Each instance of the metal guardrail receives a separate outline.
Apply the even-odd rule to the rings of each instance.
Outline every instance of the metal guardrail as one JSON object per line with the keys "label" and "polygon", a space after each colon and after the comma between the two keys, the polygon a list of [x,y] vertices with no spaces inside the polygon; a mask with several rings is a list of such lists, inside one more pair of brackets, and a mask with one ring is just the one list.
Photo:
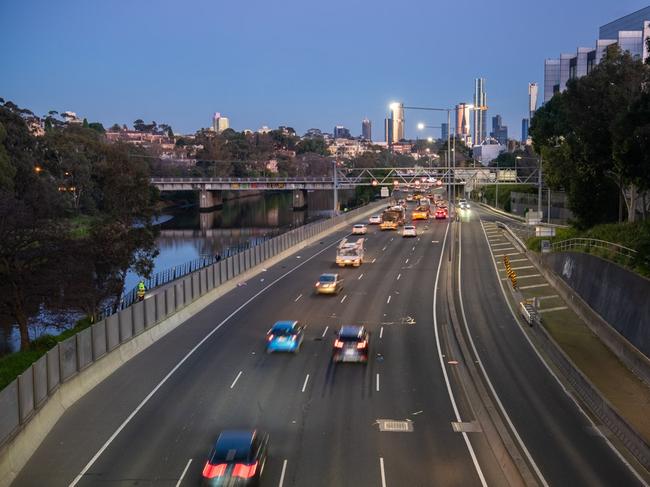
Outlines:
{"label": "metal guardrail", "polygon": [[636,250],[615,243],[597,239],[589,238],[573,238],[552,243],[550,248],[554,251],[570,251],[579,249],[581,250],[594,248],[607,251],[631,260],[635,258],[637,254]]}

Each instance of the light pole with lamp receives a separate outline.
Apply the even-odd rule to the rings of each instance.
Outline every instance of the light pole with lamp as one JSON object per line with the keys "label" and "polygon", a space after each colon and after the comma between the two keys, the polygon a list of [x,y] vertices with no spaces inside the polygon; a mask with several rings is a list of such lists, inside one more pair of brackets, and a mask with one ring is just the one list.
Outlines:
{"label": "light pole with lamp", "polygon": [[[514,161],[525,159],[534,160],[538,162],[538,203],[537,208],[538,214],[542,214],[542,160],[541,156],[537,157],[523,156],[516,156]],[[548,193],[548,205],[547,222],[551,223],[550,222],[550,204],[551,206],[550,197],[550,187]],[[540,217],[540,221],[544,218],[542,217],[544,216]]]}

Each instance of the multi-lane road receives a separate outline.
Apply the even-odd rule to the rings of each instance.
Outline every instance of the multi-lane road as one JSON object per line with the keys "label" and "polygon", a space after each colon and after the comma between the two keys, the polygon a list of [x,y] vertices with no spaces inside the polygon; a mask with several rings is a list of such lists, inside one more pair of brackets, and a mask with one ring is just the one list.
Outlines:
{"label": "multi-lane road", "polygon": [[[209,448],[222,428],[259,428],[270,433],[270,457],[263,475],[263,486],[361,486],[506,485],[523,481],[502,468],[504,447],[479,424],[465,372],[465,357],[458,352],[458,338],[472,348],[472,361],[488,375],[489,382],[482,377],[512,442],[535,480],[541,485],[637,485],[639,481],[572,401],[533,351],[505,303],[479,213],[473,210],[470,217],[455,226],[446,221],[418,222],[419,237],[404,240],[399,233],[368,229],[365,264],[358,268],[337,269],[334,263],[335,245],[347,232],[333,234],[261,273],[218,300],[126,364],[67,411],[13,483],[17,486],[114,485],[198,485]],[[371,331],[371,358],[368,365],[330,363],[334,330],[343,324],[362,324]],[[307,326],[305,340],[299,354],[264,354],[264,335],[276,320],[297,319]],[[313,284],[321,272],[340,272],[346,288],[337,296],[314,296]],[[448,300],[452,299],[466,337],[455,336],[449,317]],[[462,250],[450,259],[449,248],[460,239]]]}

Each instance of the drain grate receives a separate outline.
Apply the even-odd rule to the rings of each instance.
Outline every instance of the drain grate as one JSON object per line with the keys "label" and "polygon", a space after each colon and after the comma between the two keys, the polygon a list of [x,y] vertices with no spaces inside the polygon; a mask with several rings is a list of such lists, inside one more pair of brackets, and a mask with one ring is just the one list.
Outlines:
{"label": "drain grate", "polygon": [[378,419],[377,422],[379,426],[379,432],[413,432],[413,422],[409,420],[400,420],[382,419]]}
{"label": "drain grate", "polygon": [[466,433],[479,432],[483,431],[477,421],[473,421],[471,422],[451,422],[452,427],[455,432],[460,433],[464,432]]}

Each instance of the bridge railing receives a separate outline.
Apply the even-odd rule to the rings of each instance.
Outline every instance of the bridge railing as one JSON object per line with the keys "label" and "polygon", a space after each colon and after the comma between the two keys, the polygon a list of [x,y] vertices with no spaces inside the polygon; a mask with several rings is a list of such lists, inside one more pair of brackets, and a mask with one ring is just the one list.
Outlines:
{"label": "bridge railing", "polygon": [[616,243],[592,238],[571,238],[562,241],[551,243],[551,249],[556,252],[575,251],[580,251],[588,253],[595,253],[604,258],[615,262],[619,262],[625,265],[631,265],[636,258],[638,254],[636,250],[624,246]]}

